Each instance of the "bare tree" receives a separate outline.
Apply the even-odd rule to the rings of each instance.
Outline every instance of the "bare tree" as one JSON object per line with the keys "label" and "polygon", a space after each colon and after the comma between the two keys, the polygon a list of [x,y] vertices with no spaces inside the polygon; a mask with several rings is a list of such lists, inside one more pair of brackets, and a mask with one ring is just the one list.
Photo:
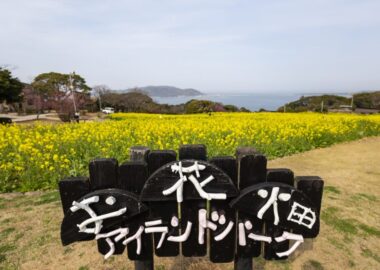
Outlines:
{"label": "bare tree", "polygon": [[92,88],[92,94],[97,98],[99,102],[99,107],[101,111],[102,108],[102,96],[108,93],[110,93],[111,89],[106,85],[97,85],[93,87]]}

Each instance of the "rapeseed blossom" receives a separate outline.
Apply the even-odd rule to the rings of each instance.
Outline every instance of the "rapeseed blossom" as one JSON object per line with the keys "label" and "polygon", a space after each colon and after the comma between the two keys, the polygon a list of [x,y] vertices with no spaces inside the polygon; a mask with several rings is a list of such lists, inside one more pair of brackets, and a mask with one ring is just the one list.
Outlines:
{"label": "rapeseed blossom", "polygon": [[339,142],[357,139],[362,137],[380,135],[380,115],[364,116],[360,115],[304,113],[295,114],[287,113],[215,113],[210,116],[202,114],[192,115],[169,115],[121,113],[111,115],[109,120],[101,122],[91,122],[76,124],[41,124],[0,126],[0,191],[9,191],[16,190],[21,191],[56,188],[60,178],[72,175],[88,175],[88,162],[97,157],[116,157],[121,163],[129,158],[129,147],[136,145],[144,145],[154,149],[170,149],[177,150],[181,144],[206,144],[209,157],[221,155],[234,155],[237,146],[250,146],[254,147],[271,158],[282,156],[304,151],[318,147],[324,147]]}

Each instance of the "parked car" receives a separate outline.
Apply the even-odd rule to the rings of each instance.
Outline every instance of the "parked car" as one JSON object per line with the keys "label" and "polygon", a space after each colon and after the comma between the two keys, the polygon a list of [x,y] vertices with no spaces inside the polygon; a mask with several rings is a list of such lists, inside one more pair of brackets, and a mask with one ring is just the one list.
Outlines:
{"label": "parked car", "polygon": [[115,112],[114,109],[115,108],[110,107],[106,107],[102,109],[102,112],[106,114],[110,114]]}

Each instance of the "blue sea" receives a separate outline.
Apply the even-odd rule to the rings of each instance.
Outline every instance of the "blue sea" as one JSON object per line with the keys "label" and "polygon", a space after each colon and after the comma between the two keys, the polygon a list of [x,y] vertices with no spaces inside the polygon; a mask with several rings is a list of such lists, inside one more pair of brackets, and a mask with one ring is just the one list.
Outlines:
{"label": "blue sea", "polygon": [[152,97],[157,102],[163,104],[170,104],[172,105],[184,103],[192,99],[196,99],[209,100],[216,102],[220,102],[224,104],[229,104],[234,105],[238,107],[244,107],[252,111],[257,111],[262,108],[268,110],[272,111],[276,110],[281,106],[289,102],[294,101],[300,98],[303,94],[280,94],[270,93],[266,94],[262,93],[242,93],[238,94],[236,93],[232,94],[222,93],[213,93],[199,96],[195,96],[187,97],[189,96],[169,97]]}
{"label": "blue sea", "polygon": [[[163,97],[151,97],[157,102],[163,104],[170,104],[172,105],[184,103],[192,99],[210,100],[216,102],[220,102],[226,105],[228,104],[237,106],[238,107],[244,107],[252,111],[257,111],[262,108],[269,111],[276,111],[280,107],[287,103],[298,100],[302,96],[316,96],[326,94],[324,93],[232,93],[211,93],[199,96],[195,96]],[[347,97],[351,97],[352,93],[348,93],[331,93],[333,94]]]}

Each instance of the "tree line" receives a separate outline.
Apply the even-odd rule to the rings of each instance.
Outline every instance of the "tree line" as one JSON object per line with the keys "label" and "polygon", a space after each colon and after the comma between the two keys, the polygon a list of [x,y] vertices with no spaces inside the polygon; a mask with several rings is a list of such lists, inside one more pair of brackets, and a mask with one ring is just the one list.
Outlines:
{"label": "tree line", "polygon": [[278,110],[280,112],[286,111],[287,112],[303,112],[310,111],[319,112],[321,111],[326,112],[330,110],[338,109],[346,107],[352,110],[364,108],[365,109],[380,110],[380,91],[374,91],[372,92],[365,92],[353,94],[352,97],[348,97],[335,95],[304,96],[301,96],[298,100],[288,103],[283,106],[279,107]]}
{"label": "tree line", "polygon": [[0,110],[4,110],[6,107],[10,107],[14,110],[20,111],[24,110],[23,106],[32,108],[30,112],[39,113],[48,110],[55,110],[55,111],[69,114],[82,109],[86,106],[90,99],[90,93],[91,89],[86,83],[84,78],[77,74],[64,74],[55,72],[43,73],[35,77],[31,84],[27,84],[22,82],[17,78],[12,75],[11,71],[3,67],[0,67],[0,104],[2,104]]}
{"label": "tree line", "polygon": [[15,78],[7,68],[0,68],[0,103],[5,104],[12,104],[15,110],[38,114],[47,111],[54,110],[60,114],[65,115],[73,115],[81,110],[98,111],[105,107],[113,107],[116,111],[127,112],[161,113],[172,114],[195,113],[228,112],[249,111],[244,108],[239,108],[233,105],[226,105],[219,103],[206,100],[191,100],[186,103],[177,105],[161,104],[156,102],[142,90],[136,88],[127,93],[120,93],[113,91],[105,85],[98,85],[91,88],[87,84],[84,78],[77,74],[64,74],[55,72],[43,73],[35,77],[33,81],[29,84],[22,83],[19,79]]}

